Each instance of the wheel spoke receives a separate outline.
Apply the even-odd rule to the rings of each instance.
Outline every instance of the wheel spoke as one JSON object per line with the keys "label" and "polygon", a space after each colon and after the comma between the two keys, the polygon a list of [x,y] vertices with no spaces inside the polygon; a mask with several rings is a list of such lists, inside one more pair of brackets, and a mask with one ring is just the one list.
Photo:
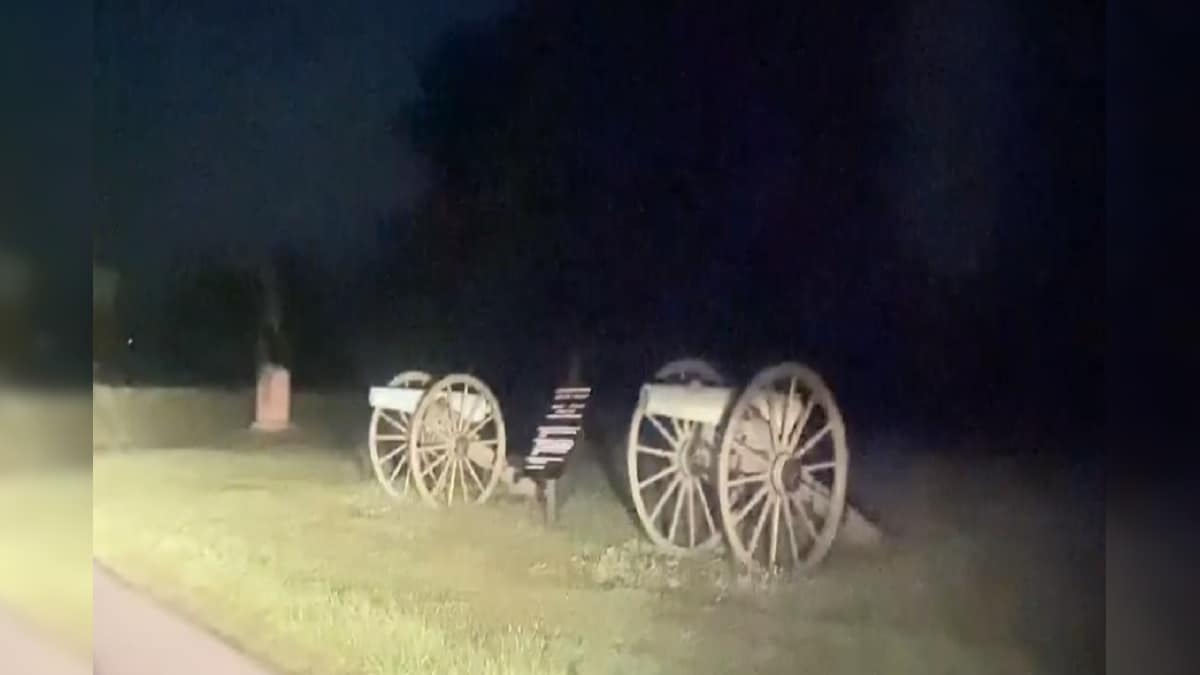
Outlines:
{"label": "wheel spoke", "polygon": [[393,426],[402,430],[407,431],[407,425],[404,423],[403,418],[396,418],[391,416],[391,414],[384,409],[377,409],[378,412],[381,419],[385,420]]}
{"label": "wheel spoke", "polygon": [[658,419],[652,415],[646,415],[645,419],[649,420],[656,428],[659,432],[670,444],[673,449],[677,449],[679,446],[679,440],[670,434]]}
{"label": "wheel spoke", "polygon": [[467,462],[466,467],[479,489],[481,495],[487,491],[482,481],[475,470],[472,462]]}
{"label": "wheel spoke", "polygon": [[413,447],[417,453],[423,453],[443,451],[447,451],[453,446],[448,442],[447,443],[443,443],[428,445],[414,444],[410,447]]}
{"label": "wheel spoke", "polygon": [[670,420],[671,428],[674,433],[674,437],[678,440],[679,445],[683,445],[686,439],[684,434],[683,427],[679,419],[671,416]]}
{"label": "wheel spoke", "polygon": [[666,476],[676,472],[676,467],[672,464],[638,483],[639,490],[643,489],[648,486],[660,480]]}
{"label": "wheel spoke", "polygon": [[447,410],[446,414],[449,427],[452,433],[458,431],[462,422],[461,413],[461,403],[464,401],[460,392],[459,398],[460,405],[456,407],[453,401],[454,395],[459,392],[456,392],[452,384],[445,393],[444,399]]}
{"label": "wheel spoke", "polygon": [[764,507],[760,511],[750,540],[747,547],[747,552],[753,557],[757,549],[757,545],[764,526],[766,522],[769,509],[769,499],[768,504],[764,504]]}
{"label": "wheel spoke", "polygon": [[688,545],[690,549],[695,546],[695,491],[701,488],[697,482],[689,482],[687,495],[688,499],[687,511],[688,527]]}
{"label": "wheel spoke", "polygon": [[466,473],[465,468],[470,465],[470,461],[464,459],[461,463],[459,471],[459,481],[462,492],[464,504],[469,504],[471,500],[468,493],[468,489],[466,479]]}
{"label": "wheel spoke", "polygon": [[384,462],[394,457],[402,452],[407,448],[407,444],[399,444],[395,449],[379,458],[379,462]]}
{"label": "wheel spoke", "polygon": [[778,446],[790,450],[790,446],[785,444],[789,430],[788,421],[790,410],[791,401],[795,395],[796,381],[796,377],[791,377],[789,380],[788,394],[783,403],[783,414],[779,430],[778,441]]}
{"label": "wheel spoke", "polygon": [[463,417],[464,422],[462,429],[464,432],[468,428],[482,399],[482,395],[476,395],[473,400],[471,408]]}
{"label": "wheel spoke", "polygon": [[809,475],[802,475],[802,479],[801,484],[809,490],[827,500],[830,498],[830,492],[828,487],[820,482],[814,479]]}
{"label": "wheel spoke", "polygon": [[[770,447],[772,454],[778,452],[777,436],[776,431],[775,406],[773,403],[774,388],[772,386],[764,395],[765,405],[767,410],[768,436],[770,440]],[[783,427],[781,422],[778,427]]]}
{"label": "wheel spoke", "polygon": [[770,426],[770,419],[766,413],[765,415],[760,407],[751,402],[751,404],[747,406],[747,413],[749,413],[761,420],[767,422]]}
{"label": "wheel spoke", "polygon": [[677,475],[668,486],[654,508],[649,518],[650,523],[656,522],[657,518],[665,504],[680,483],[680,479]]}
{"label": "wheel spoke", "polygon": [[758,449],[751,446],[741,441],[735,441],[732,448],[743,455],[748,455],[754,458],[767,462],[771,461],[771,456],[769,451]]}
{"label": "wheel spoke", "polygon": [[714,535],[717,531],[707,497],[705,492],[703,483],[697,484],[697,493],[699,494],[703,509],[706,522],[709,529],[708,536]]}
{"label": "wheel spoke", "polygon": [[826,424],[821,430],[816,433],[804,443],[804,445],[793,453],[798,457],[802,457],[827,435],[831,432],[833,428],[831,424]]}
{"label": "wheel spoke", "polygon": [[440,455],[436,460],[430,462],[427,466],[423,467],[422,466],[421,477],[429,477],[433,475],[434,470],[442,464],[448,459],[449,455],[448,453]]}
{"label": "wheel spoke", "polygon": [[473,436],[489,422],[493,419],[493,411],[489,409],[482,419],[478,422],[469,427],[465,433],[468,436]]}
{"label": "wheel spoke", "polygon": [[768,569],[774,569],[778,546],[780,514],[782,499],[777,499],[772,502],[772,521],[769,545],[769,550]]}
{"label": "wheel spoke", "polygon": [[396,464],[391,474],[389,479],[389,483],[394,482],[407,463],[407,457],[402,457]]}
{"label": "wheel spoke", "polygon": [[468,415],[467,404],[468,398],[472,396],[468,386],[464,383],[461,398],[461,404],[458,411],[460,421],[460,425],[457,429],[460,433],[466,430],[470,423],[470,416]]}
{"label": "wheel spoke", "polygon": [[674,545],[676,532],[682,509],[682,506],[685,500],[686,491],[689,487],[689,483],[681,479],[679,482],[679,488],[675,502],[675,507],[668,533],[667,539]]}
{"label": "wheel spoke", "polygon": [[802,471],[807,474],[811,474],[818,471],[833,469],[838,465],[835,459],[823,462],[819,462],[808,464],[801,464]]}
{"label": "wheel spoke", "polygon": [[745,505],[740,511],[734,514],[733,520],[734,524],[738,523],[767,495],[769,490],[768,486],[763,485]]}
{"label": "wheel spoke", "polygon": [[407,434],[378,434],[374,437],[376,441],[403,441],[407,439]]}
{"label": "wheel spoke", "polygon": [[788,500],[795,508],[809,535],[814,542],[819,538],[814,524],[808,514],[802,502],[797,500],[794,496]]}
{"label": "wheel spoke", "polygon": [[669,460],[673,460],[675,456],[675,452],[658,449],[648,446],[638,445],[637,450],[638,452],[658,457],[664,458]]}
{"label": "wheel spoke", "polygon": [[784,518],[790,544],[793,560],[798,565],[800,562],[800,555],[799,548],[794,529],[794,524],[791,512],[790,503],[790,499],[781,500]]}
{"label": "wheel spoke", "polygon": [[462,463],[463,458],[456,456],[453,459],[454,466],[453,471],[455,472],[451,475],[449,493],[452,499],[456,484],[461,484],[464,478]]}
{"label": "wheel spoke", "polygon": [[814,391],[809,397],[807,404],[801,401],[802,409],[795,424],[789,432],[788,439],[786,447],[790,450],[796,446],[801,438],[805,427],[815,405],[816,395]]}
{"label": "wheel spoke", "polygon": [[463,474],[462,459],[461,457],[454,457],[454,472],[451,477],[451,483],[449,492],[451,497],[453,497],[454,489],[456,484],[461,484],[464,478]]}
{"label": "wheel spoke", "polygon": [[444,461],[446,467],[439,475],[431,491],[432,494],[436,495],[440,493],[444,486],[446,479],[453,468],[453,462],[449,461],[450,454],[442,455],[448,461]]}
{"label": "wheel spoke", "polygon": [[767,472],[761,472],[759,473],[747,474],[734,479],[730,479],[728,482],[728,487],[736,487],[748,484],[766,482],[767,478]]}

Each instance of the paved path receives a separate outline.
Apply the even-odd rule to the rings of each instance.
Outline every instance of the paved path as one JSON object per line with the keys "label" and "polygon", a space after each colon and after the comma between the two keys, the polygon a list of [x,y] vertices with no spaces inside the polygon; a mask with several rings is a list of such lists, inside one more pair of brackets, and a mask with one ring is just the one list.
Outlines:
{"label": "paved path", "polygon": [[99,564],[94,562],[94,673],[105,675],[270,675],[269,671],[204,630],[186,621],[131,588]]}
{"label": "paved path", "polygon": [[7,674],[18,675],[85,675],[91,671],[87,662],[80,658],[74,658],[39,634],[17,617],[0,608],[0,670]]}

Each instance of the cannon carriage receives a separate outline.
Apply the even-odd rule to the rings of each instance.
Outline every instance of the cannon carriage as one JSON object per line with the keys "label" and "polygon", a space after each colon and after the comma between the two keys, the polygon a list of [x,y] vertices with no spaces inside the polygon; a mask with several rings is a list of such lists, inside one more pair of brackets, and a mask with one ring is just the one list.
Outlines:
{"label": "cannon carriage", "polygon": [[710,549],[725,541],[735,558],[749,568],[777,572],[801,571],[813,567],[826,556],[837,534],[845,504],[849,456],[844,421],[831,391],[814,371],[798,363],[785,363],[764,369],[742,390],[727,386],[717,370],[701,361],[692,360],[664,366],[654,381],[643,386],[631,421],[626,449],[627,475],[632,501],[645,534],[660,548],[681,554]]}
{"label": "cannon carriage", "polygon": [[421,371],[407,371],[396,376],[385,386],[371,388],[368,398],[373,409],[368,440],[373,469],[377,478],[389,493],[401,497],[413,487],[426,503],[434,507],[452,506],[456,503],[483,503],[492,494],[506,469],[506,427],[498,401],[488,386],[472,375],[453,374],[434,381],[429,374]]}
{"label": "cannon carriage", "polygon": [[[844,421],[832,393],[820,376],[804,365],[789,362],[763,369],[743,389],[729,386],[721,372],[703,360],[683,359],[666,364],[640,391],[629,428],[625,450],[625,467],[631,501],[645,535],[662,550],[679,554],[710,550],[725,542],[733,556],[749,569],[782,574],[810,569],[825,559],[842,524],[846,500],[849,454]],[[506,429],[499,402],[487,385],[473,375],[453,374],[435,381],[427,372],[409,371],[396,376],[385,386],[371,388],[369,398],[373,409],[368,446],[376,477],[388,492],[399,497],[415,489],[425,503],[435,507],[483,503],[501,482],[510,488],[531,481],[508,464]],[[561,406],[582,408],[582,403],[556,403],[548,416],[551,426],[541,426],[526,468],[548,460],[564,462],[574,440],[545,437],[551,433],[569,433],[572,429],[553,421],[555,417],[581,417]],[[558,389],[555,401],[571,401],[579,389]]]}

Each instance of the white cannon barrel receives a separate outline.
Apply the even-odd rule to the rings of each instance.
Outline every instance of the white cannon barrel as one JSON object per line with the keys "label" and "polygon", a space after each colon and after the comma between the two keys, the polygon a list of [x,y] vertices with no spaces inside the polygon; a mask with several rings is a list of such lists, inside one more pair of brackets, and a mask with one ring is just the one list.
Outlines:
{"label": "white cannon barrel", "polygon": [[415,411],[425,391],[424,389],[380,386],[370,387],[369,398],[370,405],[375,408],[397,410],[411,414]]}
{"label": "white cannon barrel", "polygon": [[735,392],[733,388],[695,385],[655,384],[645,384],[642,388],[639,404],[646,415],[658,415],[713,425],[719,424],[724,416],[725,412],[732,403]]}
{"label": "white cannon barrel", "polygon": [[[380,386],[370,387],[369,398],[370,405],[375,408],[397,410],[410,414],[414,413],[427,390],[415,388]],[[490,411],[490,405],[484,397],[473,393],[462,395],[452,391],[444,397],[456,414],[471,413],[471,422],[480,422]]]}

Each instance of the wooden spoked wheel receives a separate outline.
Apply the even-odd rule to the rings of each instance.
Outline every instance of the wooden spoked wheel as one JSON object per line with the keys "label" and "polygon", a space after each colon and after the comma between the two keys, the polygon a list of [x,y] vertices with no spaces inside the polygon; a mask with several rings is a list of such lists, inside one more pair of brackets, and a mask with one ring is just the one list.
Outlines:
{"label": "wooden spoked wheel", "polygon": [[[711,549],[719,544],[721,531],[717,523],[718,513],[712,477],[717,447],[715,426],[668,416],[647,414],[640,402],[631,420],[627,449],[626,473],[632,500],[643,529],[654,544],[666,551],[679,554]],[[656,373],[655,379],[661,382],[717,386],[724,380],[717,370],[706,362],[696,359],[680,359],[667,364]]]}
{"label": "wooden spoked wheel", "polygon": [[[408,447],[411,413],[399,410],[374,408],[370,422],[368,444],[371,462],[376,478],[389,494],[396,497],[402,497],[408,494],[411,482]],[[427,387],[432,377],[423,371],[406,371],[392,378],[387,386],[421,389]]]}
{"label": "wooden spoked wheel", "polygon": [[472,504],[485,502],[497,485],[505,466],[506,440],[505,426],[499,405],[492,391],[481,380],[469,375],[458,374],[445,377],[430,386],[413,415],[410,457],[415,486],[425,502],[436,508],[458,504]]}
{"label": "wooden spoked wheel", "polygon": [[829,551],[839,527],[845,503],[849,455],[843,419],[830,390],[816,373],[801,364],[786,363],[763,370],[754,378],[730,411],[717,462],[717,490],[724,532],[734,556],[750,569],[775,573],[800,573],[820,563]]}

